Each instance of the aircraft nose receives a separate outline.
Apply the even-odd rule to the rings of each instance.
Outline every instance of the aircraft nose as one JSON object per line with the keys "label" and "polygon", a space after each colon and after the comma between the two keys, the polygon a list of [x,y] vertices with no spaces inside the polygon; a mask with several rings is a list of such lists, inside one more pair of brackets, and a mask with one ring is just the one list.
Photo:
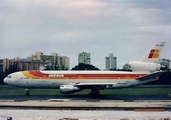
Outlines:
{"label": "aircraft nose", "polygon": [[4,77],[4,83],[6,84],[10,84],[11,82],[11,80],[10,79],[6,77],[5,79]]}
{"label": "aircraft nose", "polygon": [[3,82],[7,84],[8,82],[8,81],[7,77],[5,77],[3,81],[5,81]]}

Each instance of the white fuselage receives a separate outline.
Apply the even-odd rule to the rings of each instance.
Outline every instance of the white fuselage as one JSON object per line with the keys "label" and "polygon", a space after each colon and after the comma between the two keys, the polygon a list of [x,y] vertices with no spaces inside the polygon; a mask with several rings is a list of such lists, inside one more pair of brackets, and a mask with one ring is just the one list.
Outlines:
{"label": "white fuselage", "polygon": [[115,85],[110,87],[112,88],[116,88],[123,87],[123,86],[128,87],[136,85],[143,84],[142,82],[135,80],[137,78],[146,75],[146,73],[127,72],[111,71],[31,71],[33,72],[25,71],[21,71],[23,72],[18,72],[11,74],[4,79],[4,82],[10,85],[11,85],[24,88],[58,88],[62,85],[71,84],[84,83],[97,84],[95,83],[101,84],[107,83]]}

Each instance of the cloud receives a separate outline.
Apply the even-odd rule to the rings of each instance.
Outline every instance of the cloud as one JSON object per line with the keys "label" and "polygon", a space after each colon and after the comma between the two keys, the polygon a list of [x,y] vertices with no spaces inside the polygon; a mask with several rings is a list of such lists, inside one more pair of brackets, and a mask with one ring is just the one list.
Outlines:
{"label": "cloud", "polygon": [[122,65],[130,60],[137,60],[155,43],[161,41],[170,41],[170,34],[169,34],[171,23],[171,16],[170,12],[171,8],[170,2],[165,2],[157,0],[146,1],[126,0],[116,0],[112,1],[108,0],[50,0],[31,0],[27,1],[19,0],[4,0],[0,6],[0,32],[1,52],[2,50],[1,57],[7,57],[28,56],[38,51],[42,51],[46,53],[56,52],[60,55],[70,56],[71,67],[74,66],[77,61],[78,53],[83,51],[91,53],[91,60],[94,65],[101,68],[105,68],[105,62],[104,58],[110,53],[114,53],[118,58],[118,64],[122,64]]}
{"label": "cloud", "polygon": [[99,1],[89,0],[84,0],[80,1],[74,0],[63,1],[63,2],[56,0],[49,0],[51,1],[43,0],[39,0],[33,1],[35,0],[25,1],[24,2],[21,0],[14,0],[8,1],[8,0],[3,3],[3,4],[7,6],[5,8],[1,3],[1,10],[0,19],[11,24],[11,23],[15,24],[19,24],[18,23],[27,21],[36,22],[45,19],[57,18],[64,19],[76,19],[88,17],[95,17],[101,15],[105,9],[104,10],[100,10],[102,7],[102,9],[106,7],[105,3]]}
{"label": "cloud", "polygon": [[164,11],[157,9],[149,9],[135,8],[131,8],[131,10],[130,8],[126,14],[132,18],[132,22],[136,23],[138,25],[155,25],[159,23],[163,19],[162,15],[163,16]]}
{"label": "cloud", "polygon": [[143,33],[141,32],[148,34],[148,33],[151,34],[152,34],[152,33],[157,35],[160,34],[167,35],[168,36],[169,35],[171,30],[171,26],[167,26],[157,25],[159,26],[155,25],[157,26],[141,26],[136,28],[136,31],[140,32]]}

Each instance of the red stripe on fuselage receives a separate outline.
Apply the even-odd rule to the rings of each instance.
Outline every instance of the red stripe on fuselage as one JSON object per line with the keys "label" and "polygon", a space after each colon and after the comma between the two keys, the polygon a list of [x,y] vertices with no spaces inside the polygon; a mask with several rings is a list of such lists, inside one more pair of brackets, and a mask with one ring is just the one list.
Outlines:
{"label": "red stripe on fuselage", "polygon": [[135,78],[145,75],[143,74],[64,74],[65,78],[80,78],[78,77],[82,78],[80,77],[85,78]]}
{"label": "red stripe on fuselage", "polygon": [[71,74],[64,73],[60,73],[62,72],[58,73],[60,74],[56,73],[51,74],[43,73],[40,71],[31,70],[30,72],[29,70],[29,73],[37,77],[38,78],[45,78],[49,79],[47,78],[52,79],[50,78],[57,79],[135,79],[141,76],[147,75],[145,74],[133,74],[125,73],[121,74],[121,73],[119,74],[115,73],[111,74],[107,73],[101,74],[103,73],[85,73],[87,72],[83,73],[69,73]]}

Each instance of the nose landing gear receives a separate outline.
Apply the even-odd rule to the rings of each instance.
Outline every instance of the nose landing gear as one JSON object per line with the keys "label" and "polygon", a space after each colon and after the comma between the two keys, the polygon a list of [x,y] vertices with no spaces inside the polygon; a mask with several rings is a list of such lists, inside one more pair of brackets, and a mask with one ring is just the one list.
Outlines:
{"label": "nose landing gear", "polygon": [[26,96],[30,96],[29,90],[31,89],[25,89],[26,91]]}

